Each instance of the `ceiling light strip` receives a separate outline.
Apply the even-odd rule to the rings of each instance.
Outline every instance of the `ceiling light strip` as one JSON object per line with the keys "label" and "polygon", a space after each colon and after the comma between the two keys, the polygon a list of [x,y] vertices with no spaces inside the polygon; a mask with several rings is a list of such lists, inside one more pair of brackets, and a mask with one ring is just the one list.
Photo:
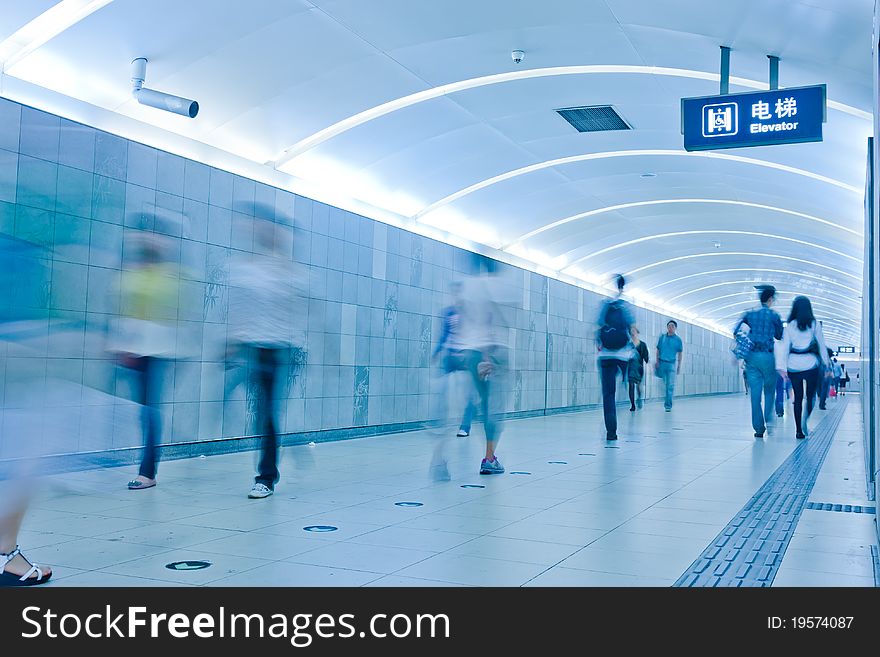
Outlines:
{"label": "ceiling light strip", "polygon": [[764,160],[742,156],[704,151],[687,152],[682,150],[662,149],[639,149],[637,150],[612,151],[582,154],[540,162],[503,173],[476,183],[447,196],[425,207],[412,217],[417,221],[422,217],[464,197],[486,188],[507,180],[545,169],[576,163],[620,157],[692,157],[727,161],[769,168],[795,174],[835,186],[853,193],[863,194],[864,190],[858,186],[850,185],[842,181],[794,167]]}
{"label": "ceiling light strip", "polygon": [[[727,269],[719,269],[691,274],[664,281],[651,287],[645,288],[645,292],[649,292],[653,290],[685,280],[698,277],[703,278],[716,274],[758,272],[765,274],[783,274],[792,276],[796,278],[807,278],[814,279],[821,282],[848,290],[857,295],[861,295],[861,290],[847,286],[832,279],[804,272],[799,272],[788,270],[769,269],[757,268],[731,268]],[[760,280],[749,281],[757,285],[761,283]]]}
{"label": "ceiling light strip", "polygon": [[19,29],[0,44],[0,71],[6,70],[38,48],[85,18],[112,2],[112,0],[62,0]]}
{"label": "ceiling light strip", "polygon": [[827,225],[835,229],[850,233],[861,238],[864,232],[851,229],[834,222],[812,215],[776,206],[728,199],[697,199],[661,199],[626,203],[599,208],[567,217],[538,228],[515,239],[508,247],[525,241],[554,228],[604,213],[639,207],[672,204],[711,204],[740,206],[777,212],[799,217]]}
{"label": "ceiling light strip", "polygon": [[[860,283],[863,281],[862,276],[851,274],[851,273],[809,260],[788,256],[769,253],[712,251],[704,253],[691,254],[658,261],[628,271],[628,275],[631,276],[652,268],[675,262],[697,258],[729,256],[764,257],[796,262],[808,265],[812,267],[819,267],[853,279]],[[604,275],[609,276],[614,272],[609,272]]]}

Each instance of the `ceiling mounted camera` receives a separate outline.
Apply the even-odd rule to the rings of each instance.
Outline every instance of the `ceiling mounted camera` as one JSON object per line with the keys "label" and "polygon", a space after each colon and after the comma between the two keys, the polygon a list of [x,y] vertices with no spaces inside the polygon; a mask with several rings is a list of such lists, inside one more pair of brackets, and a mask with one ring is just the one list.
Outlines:
{"label": "ceiling mounted camera", "polygon": [[196,101],[149,89],[143,86],[145,82],[147,58],[138,58],[132,61],[132,74],[131,78],[132,94],[139,103],[145,105],[191,118],[195,118],[199,110],[199,105]]}
{"label": "ceiling mounted camera", "polygon": [[525,54],[525,52],[521,50],[513,50],[511,53],[511,57],[514,63],[519,63],[523,61]]}

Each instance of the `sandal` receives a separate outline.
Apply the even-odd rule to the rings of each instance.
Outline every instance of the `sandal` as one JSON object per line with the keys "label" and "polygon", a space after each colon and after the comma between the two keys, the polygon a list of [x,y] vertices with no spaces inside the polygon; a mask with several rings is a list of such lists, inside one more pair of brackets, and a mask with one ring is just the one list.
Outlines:
{"label": "sandal", "polygon": [[[17,544],[15,548],[11,553],[0,553],[0,559],[5,559],[2,572],[0,572],[0,587],[15,587],[30,586],[42,584],[50,579],[52,573],[44,574],[37,564],[31,564],[20,552],[19,546]],[[19,555],[32,567],[22,576],[5,571],[5,566]],[[30,576],[36,573],[36,577]]]}
{"label": "sandal", "polygon": [[128,482],[127,486],[129,490],[137,490],[150,488],[155,487],[157,483],[155,479],[150,480],[145,482],[137,479],[135,479]]}

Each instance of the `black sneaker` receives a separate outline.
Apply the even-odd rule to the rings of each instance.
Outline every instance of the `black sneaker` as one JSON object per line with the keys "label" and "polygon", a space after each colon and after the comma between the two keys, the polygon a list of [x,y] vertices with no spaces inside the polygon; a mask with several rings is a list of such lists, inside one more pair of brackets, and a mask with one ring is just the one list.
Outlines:
{"label": "black sneaker", "polygon": [[754,435],[755,438],[763,438],[764,436],[764,432],[756,432]]}
{"label": "black sneaker", "polygon": [[805,437],[806,437],[804,433],[797,433],[796,436],[797,439],[805,439]]}
{"label": "black sneaker", "polygon": [[606,437],[607,442],[608,441],[613,441],[618,439],[619,438],[615,435],[612,436],[610,435]]}

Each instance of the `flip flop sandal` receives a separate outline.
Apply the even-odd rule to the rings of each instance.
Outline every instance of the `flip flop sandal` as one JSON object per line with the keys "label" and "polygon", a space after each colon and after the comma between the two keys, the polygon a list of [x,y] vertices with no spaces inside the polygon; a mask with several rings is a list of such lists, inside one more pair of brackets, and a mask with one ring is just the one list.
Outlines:
{"label": "flip flop sandal", "polygon": [[156,482],[154,479],[152,483],[143,482],[138,480],[132,480],[128,482],[127,486],[129,490],[137,490],[151,488],[156,486]]}
{"label": "flip flop sandal", "polygon": [[[42,584],[50,579],[51,573],[44,575],[42,570],[35,564],[31,564],[31,568],[22,576],[5,571],[5,566],[21,553],[18,544],[11,553],[0,553],[0,559],[5,559],[2,572],[0,572],[0,587],[17,587],[32,586]],[[31,563],[22,555],[29,565]],[[30,576],[34,574],[38,575],[35,578]]]}

